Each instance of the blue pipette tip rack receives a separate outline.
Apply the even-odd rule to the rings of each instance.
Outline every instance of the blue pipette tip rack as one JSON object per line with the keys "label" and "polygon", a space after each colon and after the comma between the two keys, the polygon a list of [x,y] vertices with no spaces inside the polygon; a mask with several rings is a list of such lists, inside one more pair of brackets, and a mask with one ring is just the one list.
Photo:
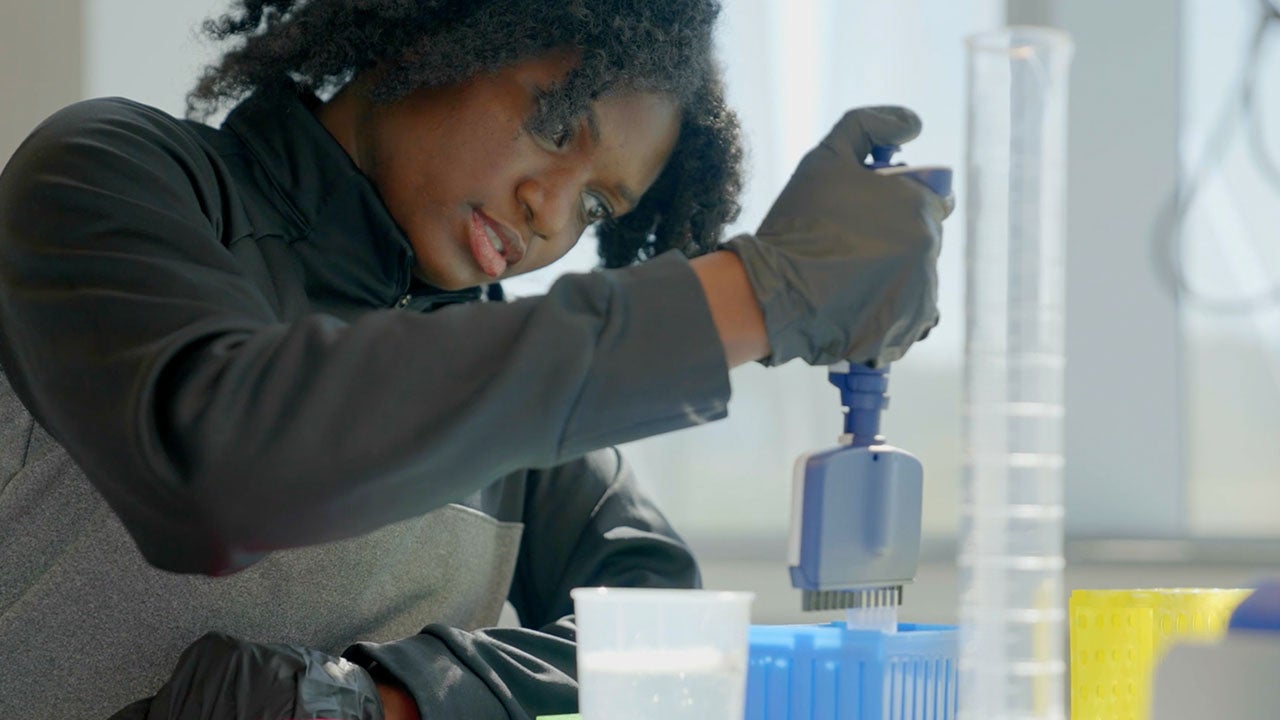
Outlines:
{"label": "blue pipette tip rack", "polygon": [[892,717],[896,720],[953,720],[957,715],[958,628],[945,625],[899,624],[897,633],[846,629],[844,622],[818,625],[751,626],[747,688],[746,720],[879,720]]}

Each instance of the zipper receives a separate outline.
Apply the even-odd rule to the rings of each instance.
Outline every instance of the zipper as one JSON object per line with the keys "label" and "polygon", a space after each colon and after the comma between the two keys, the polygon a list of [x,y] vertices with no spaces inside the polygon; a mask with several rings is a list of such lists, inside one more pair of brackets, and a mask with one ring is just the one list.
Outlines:
{"label": "zipper", "polygon": [[[483,294],[475,290],[465,290],[461,291],[450,291],[428,292],[421,294],[422,306],[416,309],[421,311],[428,312],[443,306],[458,303],[475,301],[483,299]],[[406,293],[398,298],[391,306],[396,309],[403,309],[408,307],[415,297],[412,293]]]}

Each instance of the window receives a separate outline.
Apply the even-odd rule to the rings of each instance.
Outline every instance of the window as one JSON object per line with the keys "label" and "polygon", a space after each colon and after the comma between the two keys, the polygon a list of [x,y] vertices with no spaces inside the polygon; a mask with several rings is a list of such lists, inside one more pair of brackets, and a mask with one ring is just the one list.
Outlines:
{"label": "window", "polygon": [[[1280,249],[1275,237],[1280,223],[1280,36],[1280,8],[1263,0],[1185,0],[1182,152],[1186,187],[1192,188],[1181,228],[1184,240],[1183,269],[1191,290],[1180,295],[1186,361],[1189,529],[1203,536],[1280,536],[1280,444],[1275,440],[1280,423]],[[1239,103],[1240,86],[1249,70],[1256,75],[1253,109],[1247,112]],[[1267,7],[1277,14],[1266,23],[1256,53],[1249,52]],[[1251,120],[1259,131],[1257,144],[1250,141]]]}
{"label": "window", "polygon": [[[754,230],[803,154],[816,144],[847,109],[862,105],[899,104],[914,108],[924,120],[923,136],[904,147],[900,160],[916,164],[946,164],[956,168],[956,194],[963,197],[964,85],[964,36],[1002,23],[1003,3],[987,1],[894,0],[775,2],[741,0],[725,3],[720,43],[730,101],[740,114],[747,141],[749,174],[742,218],[730,232]],[[842,426],[838,394],[827,382],[825,370],[795,362],[773,370],[751,365],[734,370],[730,417],[725,421],[628,445],[624,451],[678,528],[690,537],[784,536],[789,525],[793,463],[801,453],[834,445]],[[926,468],[925,534],[953,534],[957,521],[956,505],[962,468],[960,395],[963,348],[963,210],[961,206],[946,223],[940,273],[941,325],[890,371],[890,406],[882,425],[888,441],[919,456]]]}

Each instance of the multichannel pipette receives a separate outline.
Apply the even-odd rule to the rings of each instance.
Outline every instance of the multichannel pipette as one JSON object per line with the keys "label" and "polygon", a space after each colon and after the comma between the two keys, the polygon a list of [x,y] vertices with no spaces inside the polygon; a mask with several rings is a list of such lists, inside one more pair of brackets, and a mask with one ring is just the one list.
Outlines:
{"label": "multichannel pipette", "polygon": [[[839,388],[845,412],[844,432],[837,447],[802,455],[796,463],[789,560],[792,585],[802,591],[803,610],[847,610],[849,627],[895,632],[903,587],[914,579],[919,557],[923,478],[921,462],[909,453],[888,445],[880,434],[880,411],[887,406],[887,368],[875,369],[844,362],[828,367],[829,380]],[[897,146],[874,147],[869,167],[882,174],[900,175],[917,180],[944,197],[950,194],[951,169],[943,167],[909,167],[890,164]]]}
{"label": "multichannel pipette", "polygon": [[840,363],[829,368],[829,380],[840,389],[845,413],[845,430],[838,447],[806,454],[797,460],[793,502],[790,571],[793,586],[801,590],[804,610],[847,609],[850,626],[895,631],[903,587],[914,579],[919,555],[923,475],[921,463],[911,454],[885,444],[879,430],[881,409],[886,405],[887,371]]}

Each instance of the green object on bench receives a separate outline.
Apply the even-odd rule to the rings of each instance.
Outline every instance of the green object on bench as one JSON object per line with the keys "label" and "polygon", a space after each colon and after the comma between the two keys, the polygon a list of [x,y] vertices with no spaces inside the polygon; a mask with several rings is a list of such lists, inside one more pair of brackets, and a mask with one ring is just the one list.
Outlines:
{"label": "green object on bench", "polygon": [[581,720],[581,716],[577,714],[566,714],[568,715],[545,716],[541,716],[536,720]]}

